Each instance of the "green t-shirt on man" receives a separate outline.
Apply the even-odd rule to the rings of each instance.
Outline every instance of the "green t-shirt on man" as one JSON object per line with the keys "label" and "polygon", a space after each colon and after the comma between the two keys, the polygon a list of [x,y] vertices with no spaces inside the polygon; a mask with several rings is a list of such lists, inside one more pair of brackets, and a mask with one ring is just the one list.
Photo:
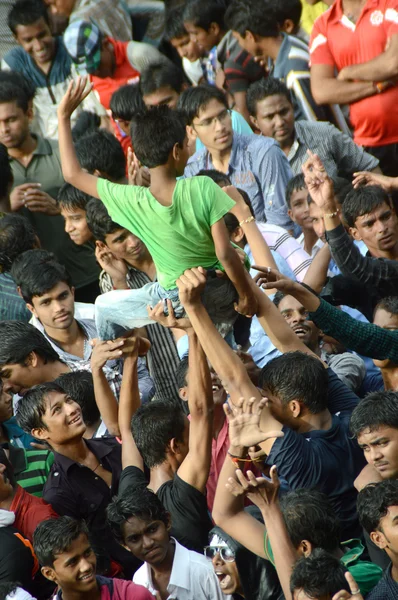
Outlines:
{"label": "green t-shirt on man", "polygon": [[192,178],[181,179],[177,181],[171,205],[166,207],[158,202],[148,188],[136,186],[115,184],[99,177],[97,187],[98,194],[113,221],[132,232],[144,242],[152,256],[156,266],[159,284],[165,289],[172,289],[176,287],[176,279],[187,269],[200,266],[207,268],[218,269],[222,268],[217,258],[210,227],[228,213],[235,203],[222,189],[209,178],[204,176],[197,176]]}

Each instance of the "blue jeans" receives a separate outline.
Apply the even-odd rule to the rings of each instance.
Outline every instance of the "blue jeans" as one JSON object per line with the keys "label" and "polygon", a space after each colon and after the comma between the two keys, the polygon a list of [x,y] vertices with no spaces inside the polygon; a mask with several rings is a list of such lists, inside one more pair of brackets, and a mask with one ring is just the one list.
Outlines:
{"label": "blue jeans", "polygon": [[[95,303],[95,318],[98,335],[101,340],[108,340],[117,338],[126,330],[145,326],[155,323],[147,315],[147,305],[154,307],[160,300],[170,299],[177,319],[185,316],[185,311],[179,300],[177,288],[166,290],[157,282],[151,282],[139,289],[119,290],[112,291],[98,296]],[[211,319],[223,337],[230,332],[237,317],[234,307],[234,303],[237,299],[237,293],[229,279],[212,278],[207,281],[202,297],[202,301]]]}

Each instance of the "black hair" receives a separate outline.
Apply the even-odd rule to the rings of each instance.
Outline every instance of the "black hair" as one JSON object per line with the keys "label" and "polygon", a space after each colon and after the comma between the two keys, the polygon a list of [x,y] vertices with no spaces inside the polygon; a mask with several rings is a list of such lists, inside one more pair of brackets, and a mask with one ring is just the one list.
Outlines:
{"label": "black hair", "polygon": [[[228,231],[231,235],[239,226],[239,222],[236,216],[231,213],[226,213],[223,218]],[[249,197],[246,191],[239,188],[236,188],[241,195],[245,203],[249,208],[252,216],[255,217],[252,205]],[[242,239],[245,246],[247,243],[247,239],[245,235]],[[266,219],[263,221],[266,222]]]}
{"label": "black hair", "polygon": [[188,355],[184,355],[180,361],[177,367],[175,375],[176,376],[177,388],[180,389],[187,386],[187,376],[189,368],[189,362]]}
{"label": "black hair", "polygon": [[27,90],[25,86],[20,86],[17,84],[10,81],[9,82],[3,82],[0,87],[0,104],[10,103],[15,102],[18,108],[19,108],[25,113],[28,111],[30,99]]}
{"label": "black hair", "polygon": [[12,487],[15,489],[17,485],[17,482],[14,473],[14,469],[10,461],[7,456],[5,451],[3,447],[0,446],[0,464],[3,464],[6,468],[5,473]]}
{"label": "black hair", "polygon": [[368,214],[385,203],[391,208],[393,207],[389,196],[380,186],[375,185],[371,186],[365,186],[353,189],[347,194],[342,207],[342,215],[349,227],[355,227],[355,223],[358,217]]}
{"label": "black hair", "polygon": [[311,355],[298,351],[286,353],[272,360],[261,369],[259,381],[260,388],[267,390],[272,394],[278,397],[282,404],[286,405],[294,399],[303,403],[311,414],[317,414],[326,409],[328,404],[328,374],[321,361]]}
{"label": "black hair", "polygon": [[100,420],[101,416],[96,402],[94,389],[93,378],[92,374],[87,371],[75,371],[60,375],[55,381],[64,391],[71,398],[78,403],[82,411],[83,422],[88,426],[93,426]]}
{"label": "black hair", "polygon": [[184,6],[178,6],[171,8],[166,8],[164,36],[163,36],[166,41],[170,41],[176,38],[178,39],[184,37],[188,34],[184,25],[184,21],[183,16],[185,10]]}
{"label": "black hair", "polygon": [[[300,24],[302,13],[302,5],[300,0],[268,0],[268,3],[273,5],[276,15],[277,21],[282,28],[286,20],[291,20],[294,24],[297,29]],[[268,10],[268,7],[265,9]]]}
{"label": "black hair", "polygon": [[25,432],[30,434],[33,429],[47,429],[47,427],[43,420],[47,405],[45,399],[49,393],[54,392],[65,394],[63,388],[54,381],[39,384],[31,388],[19,401],[17,406],[16,417],[18,424]]}
{"label": "black hair", "polygon": [[228,101],[224,92],[215,86],[212,86],[208,84],[204,84],[186,89],[181,95],[178,101],[177,107],[180,111],[188,125],[191,125],[195,117],[198,117],[200,110],[205,110],[208,104],[214,99],[221,103],[225,108],[229,109]]}
{"label": "black hair", "polygon": [[154,93],[160,89],[166,87],[170,88],[176,92],[181,93],[185,81],[184,74],[181,68],[180,68],[168,59],[164,58],[156,62],[150,64],[142,70],[140,78],[140,88],[142,97],[144,97]]}
{"label": "black hair", "polygon": [[28,102],[32,102],[34,98],[36,90],[34,85],[29,79],[22,77],[21,73],[14,71],[4,70],[0,72],[0,88],[5,84],[10,84],[14,86],[22,88],[24,91]]}
{"label": "black hair", "polygon": [[313,548],[321,548],[326,551],[333,553],[339,546],[341,531],[341,524],[333,508],[327,495],[315,489],[300,489],[291,491],[281,497],[281,508],[286,526],[293,545],[297,548],[302,540],[307,540],[312,544]]}
{"label": "black hair", "polygon": [[384,310],[389,313],[393,315],[398,315],[398,296],[390,296],[381,299],[376,306],[375,309],[374,313],[378,310]]}
{"label": "black hair", "polygon": [[169,515],[157,495],[144,484],[140,486],[133,485],[129,486],[121,493],[117,496],[115,496],[107,508],[107,517],[111,528],[115,536],[119,541],[124,542],[123,526],[130,518],[135,517],[145,521],[161,521],[167,526],[169,522]]}
{"label": "black hair", "polygon": [[32,25],[40,19],[43,18],[47,25],[50,27],[50,22],[48,12],[48,8],[46,4],[40,0],[18,0],[12,7],[8,15],[8,25],[14,35],[16,35],[18,25]]}
{"label": "black hair", "polygon": [[19,256],[26,251],[34,248],[37,243],[37,237],[34,229],[26,217],[15,213],[13,214],[6,214],[0,221],[0,265],[3,272],[10,271],[12,265],[17,258]]}
{"label": "black hair", "polygon": [[213,180],[216,184],[222,187],[232,185],[230,178],[226,174],[219,171],[215,169],[201,169],[197,174],[197,176],[206,176]]}
{"label": "black hair", "polygon": [[158,401],[153,401],[148,404],[141,406],[134,415],[132,421],[132,433],[138,449],[141,454],[146,465],[150,468],[152,468],[162,463],[166,458],[166,452],[171,441],[174,437],[178,441],[182,441],[185,427],[185,417],[180,407],[174,406],[168,402]]}
{"label": "black hair", "polygon": [[68,551],[73,542],[82,534],[88,536],[88,529],[86,523],[78,520],[69,516],[61,516],[58,518],[53,518],[40,522],[33,533],[33,543],[34,551],[41,566],[53,567],[56,556]]}
{"label": "black hair", "polygon": [[127,84],[117,89],[112,95],[110,102],[110,109],[114,119],[122,119],[129,122],[136,115],[140,114],[146,110],[140,89],[139,84]]}
{"label": "black hair", "polygon": [[356,438],[365,430],[372,432],[382,427],[388,427],[398,429],[398,392],[390,390],[372,392],[359,402],[353,411],[350,421],[350,428],[352,435]]}
{"label": "black hair", "polygon": [[111,234],[120,229],[124,228],[112,220],[103,202],[97,199],[93,198],[87,203],[86,210],[86,218],[88,226],[95,239],[106,243],[106,235]]}
{"label": "black hair", "polygon": [[72,129],[72,137],[75,144],[79,140],[90,133],[95,132],[99,130],[101,125],[101,119],[99,115],[90,111],[82,111],[78,116]]}
{"label": "black hair", "polygon": [[41,251],[29,250],[21,256],[20,260],[24,262],[24,267],[20,275],[19,285],[21,294],[25,302],[31,304],[34,297],[40,297],[49,291],[60,282],[66,283],[71,289],[72,281],[64,265],[53,259],[49,256],[43,255]]}
{"label": "black hair", "polygon": [[64,183],[58,192],[57,197],[57,201],[60,207],[67,210],[80,209],[85,211],[87,204],[92,198],[92,197],[72,185],[68,183]]}
{"label": "black hair", "polygon": [[398,506],[398,480],[384,480],[384,481],[368,485],[359,492],[357,499],[357,509],[359,520],[361,525],[369,535],[380,528],[380,521],[387,515],[389,507]]}
{"label": "black hair", "polygon": [[248,110],[250,115],[256,117],[257,113],[257,104],[266,98],[271,96],[278,95],[284,96],[291,105],[292,103],[292,99],[290,91],[282,81],[273,77],[265,77],[251,84],[248,89],[246,100]]}
{"label": "black hair", "polygon": [[19,364],[24,366],[27,358],[33,351],[47,363],[55,362],[60,360],[58,354],[40,331],[31,324],[18,321],[0,321],[0,337],[1,341],[0,348],[0,368],[2,369],[8,364]]}
{"label": "black hair", "polygon": [[22,587],[20,583],[18,582],[0,582],[0,600],[6,600],[9,598],[13,597],[14,593],[17,589],[18,587]]}
{"label": "black hair", "polygon": [[304,174],[300,173],[293,177],[289,180],[286,186],[285,194],[286,202],[290,210],[291,207],[291,198],[294,192],[300,191],[306,189],[307,189],[305,181]]}
{"label": "black hair", "polygon": [[131,122],[130,130],[136,156],[140,162],[150,168],[154,168],[158,166],[166,164],[175,144],[177,144],[182,147],[186,138],[186,131],[184,123],[178,111],[172,110],[166,106],[151,107],[148,111],[139,117],[134,117]]}
{"label": "black hair", "polygon": [[102,176],[116,182],[121,180],[125,177],[126,169],[126,158],[120,143],[113,134],[103,129],[99,129],[84,136],[79,139],[75,146],[77,157],[81,167],[92,174],[98,169]]}
{"label": "black hair", "polygon": [[226,7],[226,2],[223,0],[189,0],[186,4],[183,15],[183,21],[191,23],[200,28],[208,31],[212,23],[217,23],[222,30],[225,30],[224,18]]}
{"label": "black hair", "polygon": [[349,193],[353,188],[351,181],[343,177],[337,176],[333,178],[334,194],[340,206],[343,206],[346,198]]}
{"label": "black hair", "polygon": [[306,596],[310,598],[328,598],[332,599],[333,595],[342,590],[351,591],[344,575],[347,570],[341,561],[322,549],[316,548],[308,557],[304,557],[298,560],[294,566],[290,582],[291,593],[293,594],[295,590],[303,590]]}
{"label": "black hair", "polygon": [[8,154],[8,150],[4,145],[0,143],[0,198],[8,200],[11,186],[12,186],[14,179]]}
{"label": "black hair", "polygon": [[38,248],[33,248],[33,249],[25,251],[14,259],[11,269],[11,275],[17,286],[20,286],[24,280],[25,269],[31,270],[31,265],[41,263],[57,261],[55,254],[44,249]]}
{"label": "black hair", "polygon": [[252,0],[248,2],[245,0],[233,0],[226,10],[225,17],[226,29],[238,32],[244,38],[247,30],[261,37],[278,37],[280,30],[280,26],[278,19],[277,11],[274,4],[263,0]]}

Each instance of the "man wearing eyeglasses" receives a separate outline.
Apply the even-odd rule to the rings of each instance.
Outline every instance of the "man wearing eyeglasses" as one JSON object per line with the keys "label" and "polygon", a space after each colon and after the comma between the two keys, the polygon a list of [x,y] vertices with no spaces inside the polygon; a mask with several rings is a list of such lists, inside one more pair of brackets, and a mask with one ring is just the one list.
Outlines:
{"label": "man wearing eyeglasses", "polygon": [[185,170],[185,177],[195,176],[201,169],[215,169],[228,175],[233,185],[248,192],[256,219],[280,226],[292,231],[294,226],[289,216],[285,196],[286,183],[293,177],[288,161],[277,143],[269,137],[237,134],[233,131],[230,112],[226,96],[222,91],[213,86],[202,85],[185,90],[180,97],[177,108],[182,112],[187,124],[187,134],[192,139],[199,139],[206,148],[196,153],[189,160]]}

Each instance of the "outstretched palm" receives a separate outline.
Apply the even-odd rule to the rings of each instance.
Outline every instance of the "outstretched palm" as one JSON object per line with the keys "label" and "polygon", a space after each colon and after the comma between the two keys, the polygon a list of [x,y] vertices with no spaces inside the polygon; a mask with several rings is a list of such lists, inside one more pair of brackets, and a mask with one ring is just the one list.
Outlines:
{"label": "outstretched palm", "polygon": [[241,398],[237,404],[229,405],[228,403],[224,404],[224,410],[228,419],[229,425],[229,436],[231,445],[238,447],[247,447],[254,446],[272,437],[279,437],[284,434],[281,432],[270,432],[266,433],[260,430],[260,420],[261,412],[265,406],[265,399],[258,402],[255,398],[251,398],[246,402]]}
{"label": "outstretched palm", "polygon": [[314,154],[308,150],[309,157],[302,167],[307,188],[311,197],[318,207],[322,209],[329,206],[334,203],[334,189],[333,182],[328,175],[322,162],[318,155]]}

